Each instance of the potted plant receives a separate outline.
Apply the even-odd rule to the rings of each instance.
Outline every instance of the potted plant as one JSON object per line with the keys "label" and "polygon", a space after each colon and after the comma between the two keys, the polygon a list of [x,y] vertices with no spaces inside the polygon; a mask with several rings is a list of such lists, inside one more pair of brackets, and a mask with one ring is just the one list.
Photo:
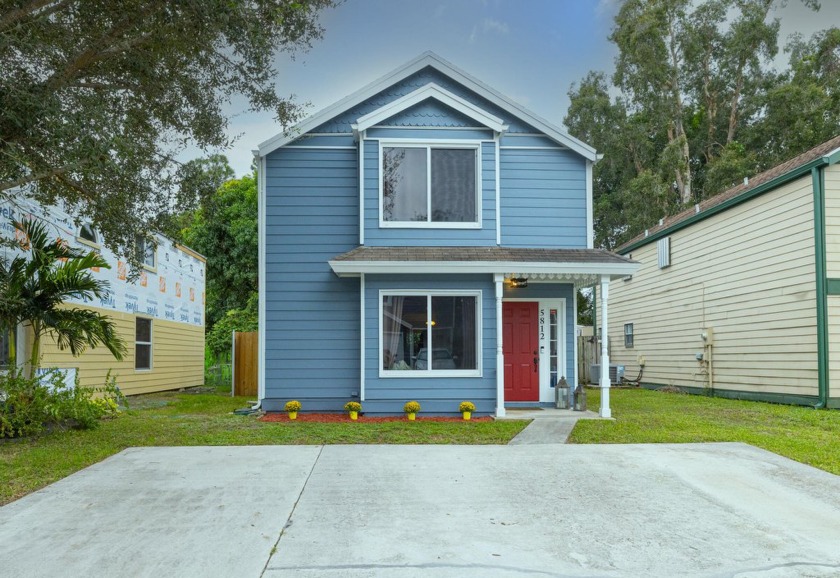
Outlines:
{"label": "potted plant", "polygon": [[285,405],[285,411],[287,411],[290,420],[294,420],[297,418],[297,414],[300,410],[302,406],[300,402],[295,400],[291,400],[293,401],[288,401]]}
{"label": "potted plant", "polygon": [[357,420],[358,414],[362,409],[361,403],[354,401],[350,401],[345,404],[344,408],[349,414],[351,420]]}
{"label": "potted plant", "polygon": [[421,410],[420,404],[416,401],[408,401],[404,406],[404,412],[407,414],[408,420],[414,421],[417,413]]}
{"label": "potted plant", "polygon": [[459,406],[459,410],[462,414],[463,420],[468,421],[471,419],[471,413],[475,411],[476,407],[472,402],[468,401],[462,401]]}

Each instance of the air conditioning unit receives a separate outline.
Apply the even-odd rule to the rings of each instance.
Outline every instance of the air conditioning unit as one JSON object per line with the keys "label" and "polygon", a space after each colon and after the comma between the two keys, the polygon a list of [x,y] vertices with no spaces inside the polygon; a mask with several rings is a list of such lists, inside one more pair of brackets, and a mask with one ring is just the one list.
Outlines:
{"label": "air conditioning unit", "polygon": [[[610,364],[609,369],[609,376],[611,384],[614,385],[620,384],[621,380],[625,374],[625,365]],[[600,382],[600,364],[592,364],[590,366],[589,379],[590,383],[597,384]]]}

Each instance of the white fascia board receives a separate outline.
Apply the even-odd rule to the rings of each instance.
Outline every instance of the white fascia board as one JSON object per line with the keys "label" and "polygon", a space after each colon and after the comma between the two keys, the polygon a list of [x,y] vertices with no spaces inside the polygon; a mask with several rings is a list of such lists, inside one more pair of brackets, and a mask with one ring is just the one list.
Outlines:
{"label": "white fascia board", "polygon": [[522,107],[483,83],[432,52],[425,52],[416,58],[291,128],[276,135],[260,144],[258,148],[260,156],[264,156],[296,139],[334,117],[350,109],[392,85],[397,83],[424,68],[430,66],[520,119],[542,131],[549,137],[591,161],[595,161],[597,157],[595,149],[570,135],[563,130]]}
{"label": "white fascia board", "polygon": [[499,133],[504,131],[505,127],[503,120],[485,111],[473,104],[433,83],[431,83],[395,100],[372,112],[357,119],[354,131],[358,132],[363,131],[427,99],[432,98],[452,108],[473,120]]}
{"label": "white fascia board", "polygon": [[608,275],[612,278],[621,278],[635,273],[640,267],[640,263],[561,263],[485,261],[403,261],[333,261],[328,262],[335,274],[341,277],[350,277],[362,274],[455,274],[459,273],[476,274],[542,274],[575,275],[587,274],[596,275]]}

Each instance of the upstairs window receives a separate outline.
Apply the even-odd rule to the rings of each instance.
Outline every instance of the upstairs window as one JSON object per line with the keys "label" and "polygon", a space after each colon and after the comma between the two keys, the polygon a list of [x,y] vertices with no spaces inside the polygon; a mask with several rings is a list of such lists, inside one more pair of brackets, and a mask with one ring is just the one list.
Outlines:
{"label": "upstairs window", "polygon": [[478,227],[479,202],[477,169],[478,165],[478,146],[428,145],[411,145],[403,146],[387,146],[382,148],[381,203],[381,224],[385,226]]}
{"label": "upstairs window", "polygon": [[633,348],[634,344],[634,328],[633,323],[624,324],[624,342],[625,348]]}
{"label": "upstairs window", "polygon": [[668,268],[671,264],[671,256],[670,237],[664,237],[658,241],[657,245],[658,263],[658,267],[661,269]]}
{"label": "upstairs window", "polygon": [[94,228],[90,223],[86,223],[81,226],[78,237],[89,244],[98,245],[99,243],[99,238]]}
{"label": "upstairs window", "polygon": [[156,256],[155,247],[151,240],[138,236],[137,239],[137,246],[138,256],[143,265],[148,268],[153,269],[156,267]]}

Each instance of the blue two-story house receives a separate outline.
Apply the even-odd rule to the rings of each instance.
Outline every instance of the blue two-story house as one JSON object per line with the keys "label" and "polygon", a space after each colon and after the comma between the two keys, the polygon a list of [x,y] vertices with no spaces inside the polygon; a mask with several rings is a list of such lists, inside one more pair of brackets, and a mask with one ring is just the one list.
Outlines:
{"label": "blue two-story house", "polygon": [[[294,127],[261,144],[256,154],[260,179],[260,359],[259,398],[265,411],[280,411],[287,399],[301,400],[304,411],[340,411],[347,400],[360,400],[367,414],[398,414],[407,400],[418,400],[427,414],[455,414],[461,401],[474,401],[480,414],[504,415],[506,407],[553,402],[555,383],[562,377],[576,385],[575,288],[633,274],[638,265],[623,257],[592,247],[592,165],[598,159],[594,150],[434,54],[426,53]],[[601,386],[609,387],[606,358]],[[608,395],[600,413],[609,416]],[[606,313],[606,290],[599,309]]]}

